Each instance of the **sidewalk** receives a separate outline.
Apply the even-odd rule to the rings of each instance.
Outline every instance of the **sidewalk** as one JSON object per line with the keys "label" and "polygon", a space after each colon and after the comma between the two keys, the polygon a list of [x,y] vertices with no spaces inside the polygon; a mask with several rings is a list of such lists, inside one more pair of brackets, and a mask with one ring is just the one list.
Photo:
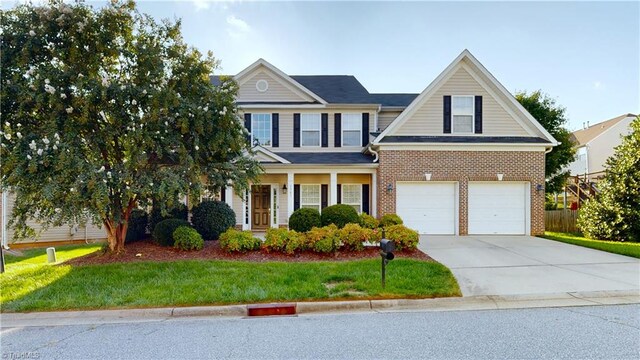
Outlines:
{"label": "sidewalk", "polygon": [[[640,304],[640,294],[636,291],[568,293],[504,296],[478,296],[451,298],[379,300],[364,300],[321,302],[297,302],[296,306],[298,315],[355,312],[366,312],[449,311],[486,310],[551,307]],[[40,326],[81,325],[92,324],[162,321],[187,317],[247,317],[247,305],[230,305],[228,306],[211,306],[112,310],[9,313],[0,314],[0,328]]]}

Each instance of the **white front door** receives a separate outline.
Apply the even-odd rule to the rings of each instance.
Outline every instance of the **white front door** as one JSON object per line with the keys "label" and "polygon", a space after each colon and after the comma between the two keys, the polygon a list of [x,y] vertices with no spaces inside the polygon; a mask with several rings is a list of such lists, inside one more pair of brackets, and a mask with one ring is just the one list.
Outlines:
{"label": "white front door", "polygon": [[519,182],[469,182],[468,190],[468,234],[527,234],[527,209],[529,202],[529,183]]}
{"label": "white front door", "polygon": [[396,187],[396,212],[403,220],[405,225],[410,228],[416,230],[421,234],[455,234],[457,221],[456,210],[456,183],[452,182],[397,182]]}

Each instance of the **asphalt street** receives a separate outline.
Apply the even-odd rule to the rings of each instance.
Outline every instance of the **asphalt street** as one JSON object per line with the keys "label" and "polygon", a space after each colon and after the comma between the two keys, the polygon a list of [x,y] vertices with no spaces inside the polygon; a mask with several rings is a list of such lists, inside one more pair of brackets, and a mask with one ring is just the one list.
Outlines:
{"label": "asphalt street", "polygon": [[640,359],[640,304],[628,305],[470,311],[427,312],[395,312],[312,315],[271,318],[180,318],[161,321],[44,327],[3,328],[1,333],[2,359],[199,359],[248,358],[315,359],[405,358],[478,359],[500,358],[517,359]]}

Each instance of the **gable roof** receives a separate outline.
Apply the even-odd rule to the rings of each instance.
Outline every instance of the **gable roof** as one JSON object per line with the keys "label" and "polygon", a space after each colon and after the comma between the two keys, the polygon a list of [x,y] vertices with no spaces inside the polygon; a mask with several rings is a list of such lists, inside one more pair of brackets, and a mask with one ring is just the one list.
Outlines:
{"label": "gable roof", "polygon": [[290,164],[290,161],[277,154],[272,152],[265,148],[259,145],[255,145],[252,149],[256,156],[255,158],[261,163],[273,163]]}
{"label": "gable roof", "polygon": [[[512,113],[515,120],[519,122],[523,127],[531,132],[538,131],[548,143],[554,146],[558,144],[555,138],[546,131],[538,121],[522,107],[512,94],[508,92],[488,70],[466,49],[443,70],[421,94],[417,96],[405,110],[381,133],[371,142],[375,145],[379,144],[385,136],[392,134],[392,131],[400,126],[408,120],[448,79],[454,72],[458,69],[459,65],[468,67],[473,72],[481,73],[499,92],[494,97],[501,96],[511,108],[505,110]],[[487,89],[492,94],[493,90]],[[530,134],[537,137],[537,134]]]}
{"label": "gable roof", "polygon": [[324,99],[329,103],[342,104],[367,104],[371,103],[370,94],[358,80],[353,75],[292,75],[291,77],[304,86]]}
{"label": "gable roof", "polygon": [[383,106],[396,107],[405,107],[409,105],[419,94],[413,93],[371,93],[370,96],[372,102]]}
{"label": "gable roof", "polygon": [[571,139],[577,146],[581,146],[586,144],[598,136],[611,128],[617,124],[621,121],[629,117],[637,117],[634,114],[628,113],[590,126],[585,129],[574,131],[571,135]]}

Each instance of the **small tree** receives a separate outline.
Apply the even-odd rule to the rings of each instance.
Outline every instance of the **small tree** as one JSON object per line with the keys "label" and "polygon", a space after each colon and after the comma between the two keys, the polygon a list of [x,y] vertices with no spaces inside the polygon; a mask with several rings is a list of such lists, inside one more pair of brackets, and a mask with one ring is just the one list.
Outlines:
{"label": "small tree", "polygon": [[545,189],[547,193],[556,193],[561,191],[569,175],[569,171],[563,171],[563,168],[574,160],[575,156],[575,151],[570,137],[571,133],[564,127],[567,121],[565,114],[565,108],[557,105],[554,99],[543,93],[539,89],[529,94],[525,92],[519,92],[515,96],[520,103],[560,144],[554,147],[550,153],[546,154],[545,163],[545,170],[546,184]]}
{"label": "small tree", "polygon": [[193,201],[198,198],[202,189],[202,179],[207,178],[209,185],[220,188],[231,181],[238,192],[247,188],[249,180],[256,178],[260,169],[257,163],[243,155],[249,150],[246,134],[235,108],[236,83],[226,77],[217,88],[210,83],[210,76],[218,65],[211,54],[204,56],[183,42],[179,22],[156,22],[151,17],[137,12],[133,1],[114,2],[97,10],[82,3],[67,4],[57,0],[52,0],[45,6],[21,5],[0,13],[3,27],[0,55],[2,70],[0,105],[2,110],[1,189],[15,192],[16,198],[11,223],[16,229],[16,238],[34,234],[25,222],[31,217],[46,226],[82,222],[86,216],[94,223],[103,225],[106,229],[110,250],[122,252],[131,211],[138,206],[148,207],[151,197],[161,203],[177,204],[181,196],[188,194]]}
{"label": "small tree", "polygon": [[640,241],[640,116],[631,123],[632,132],[623,138],[621,145],[615,148],[615,152],[606,162],[606,170],[603,180],[598,183],[600,191],[596,198],[590,200],[579,210],[578,219],[578,225],[589,238],[625,241]]}

